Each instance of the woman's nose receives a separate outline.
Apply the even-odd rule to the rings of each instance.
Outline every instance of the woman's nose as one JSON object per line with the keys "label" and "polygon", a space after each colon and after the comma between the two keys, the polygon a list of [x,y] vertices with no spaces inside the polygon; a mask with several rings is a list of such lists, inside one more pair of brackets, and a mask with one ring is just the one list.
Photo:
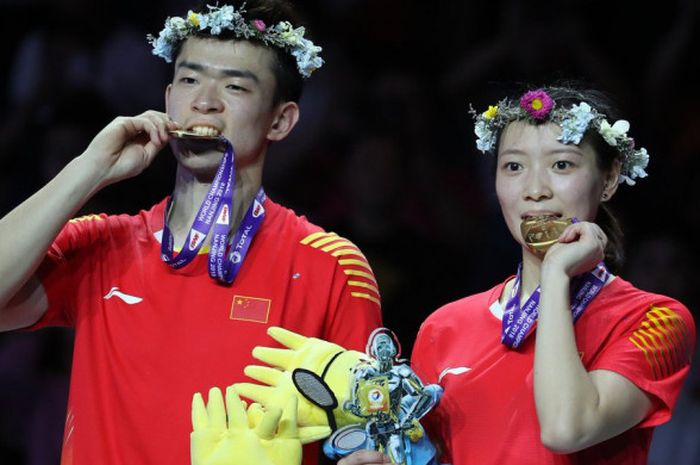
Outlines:
{"label": "woman's nose", "polygon": [[547,175],[540,170],[534,170],[529,173],[524,191],[524,198],[530,200],[539,201],[544,199],[551,198],[552,194],[549,181]]}

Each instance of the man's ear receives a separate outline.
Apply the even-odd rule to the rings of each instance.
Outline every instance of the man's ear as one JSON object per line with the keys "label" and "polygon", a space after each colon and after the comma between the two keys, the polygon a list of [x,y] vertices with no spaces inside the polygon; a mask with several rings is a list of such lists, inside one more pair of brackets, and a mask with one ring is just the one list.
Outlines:
{"label": "man's ear", "polygon": [[170,85],[169,83],[165,90],[165,113],[168,114],[169,114],[169,97],[171,90],[172,86],[172,82]]}
{"label": "man's ear", "polygon": [[299,119],[299,108],[296,102],[288,101],[282,103],[277,106],[272,124],[267,135],[268,140],[273,141],[279,141],[284,139],[291,131],[297,123]]}

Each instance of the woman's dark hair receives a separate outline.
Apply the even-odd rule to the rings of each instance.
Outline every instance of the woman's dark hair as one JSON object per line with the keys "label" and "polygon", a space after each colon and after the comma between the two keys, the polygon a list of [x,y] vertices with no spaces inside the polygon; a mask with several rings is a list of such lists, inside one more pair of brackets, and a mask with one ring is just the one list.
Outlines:
{"label": "woman's dark hair", "polygon": [[[566,84],[541,87],[554,101],[556,106],[560,108],[566,108],[584,101],[600,113],[605,115],[608,121],[618,121],[619,113],[611,98],[597,90],[584,88],[574,83],[564,83]],[[595,221],[603,230],[607,236],[608,242],[605,251],[605,262],[609,269],[614,273],[620,270],[624,261],[623,234],[620,224],[610,207],[606,203],[601,203]],[[598,168],[607,173],[611,170],[616,159],[620,159],[620,153],[613,147],[606,143],[596,130],[589,128],[583,138],[591,144],[595,151]],[[524,91],[518,94],[513,100],[517,102]],[[530,86],[525,90],[537,88]]]}
{"label": "woman's dark hair", "polygon": [[[275,46],[268,46],[255,38],[245,39],[238,38],[232,30],[224,30],[218,35],[211,35],[206,31],[198,32],[195,37],[211,38],[224,41],[229,40],[247,40],[267,47],[273,54],[272,70],[276,80],[276,86],[272,104],[288,101],[298,102],[302,93],[304,81],[298,70],[296,60],[288,51]],[[242,15],[249,21],[259,19],[269,26],[274,25],[282,21],[289,21],[295,28],[301,25],[296,13],[290,3],[285,0],[238,0],[226,2],[234,7],[238,11],[244,3],[246,12]],[[192,11],[205,13],[209,11],[207,5],[213,2],[207,1],[202,3]],[[177,46],[173,55],[176,60],[183,42]],[[220,7],[225,5],[219,3]]]}

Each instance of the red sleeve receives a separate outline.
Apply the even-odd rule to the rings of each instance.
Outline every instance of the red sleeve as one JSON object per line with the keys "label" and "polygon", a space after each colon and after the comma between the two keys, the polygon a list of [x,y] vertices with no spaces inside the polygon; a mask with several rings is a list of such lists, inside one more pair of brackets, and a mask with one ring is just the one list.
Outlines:
{"label": "red sleeve", "polygon": [[[319,231],[302,240],[302,244],[312,244],[312,247],[333,257],[329,268],[331,273],[330,288],[323,326],[321,338],[340,345],[346,349],[364,352],[369,335],[375,328],[382,326],[381,313],[381,300],[376,280],[368,261],[359,249],[349,241],[332,233]],[[303,465],[321,463],[317,461],[319,442],[304,446]],[[324,289],[317,294],[325,294],[328,289]],[[324,281],[321,285],[325,287],[329,281]]]}
{"label": "red sleeve", "polygon": [[655,408],[638,427],[649,427],[661,424],[669,420],[683,383],[688,373],[695,342],[695,326],[691,315],[687,308],[677,301],[657,295],[652,303],[647,300],[640,312],[638,308],[633,315],[628,314],[624,324],[614,330],[610,337],[610,342],[600,355],[593,363],[590,369],[605,369],[621,374],[655,399]]}
{"label": "red sleeve", "polygon": [[[437,352],[440,338],[438,326],[432,324],[429,317],[421,326],[418,332],[411,357],[411,367],[424,384],[439,384],[439,368],[440,364]],[[442,438],[447,434],[440,426],[447,423],[441,420],[442,413],[439,403],[420,421],[425,429],[428,437],[437,449],[441,463],[452,463],[451,454]]]}
{"label": "red sleeve", "polygon": [[411,357],[411,367],[424,384],[439,384],[437,369],[439,365],[435,352],[438,340],[435,333],[435,329],[428,319],[421,326],[418,332]]}
{"label": "red sleeve", "polygon": [[366,258],[356,246],[346,239],[338,237],[337,247],[328,251],[336,259],[329,305],[329,316],[324,326],[324,339],[334,342],[348,349],[364,352],[369,335],[376,328],[382,326],[381,311],[381,299],[374,274]]}
{"label": "red sleeve", "polygon": [[38,275],[48,298],[48,310],[38,322],[28,328],[32,330],[50,326],[72,326],[75,321],[76,302],[81,280],[87,278],[88,273],[94,271],[94,263],[99,262],[99,249],[93,246],[107,234],[106,220],[107,216],[103,215],[91,215],[71,220],[66,224],[50,247],[45,258],[38,271]]}

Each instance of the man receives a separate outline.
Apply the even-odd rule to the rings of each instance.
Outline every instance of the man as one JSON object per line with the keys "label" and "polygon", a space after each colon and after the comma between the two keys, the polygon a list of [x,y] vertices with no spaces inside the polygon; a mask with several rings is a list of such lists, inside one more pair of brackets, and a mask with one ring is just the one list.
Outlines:
{"label": "man", "polygon": [[[362,253],[350,241],[324,231],[267,198],[260,185],[268,144],[285,139],[298,121],[301,81],[322,64],[316,47],[288,22],[290,13],[277,0],[246,1],[245,8],[229,6],[207,7],[184,18],[169,18],[159,38],[150,37],[156,54],[174,62],[174,81],[166,88],[166,113],[148,111],[136,117],[117,117],[94,138],[88,147],[43,188],[0,220],[0,330],[66,325],[75,327],[75,345],[62,458],[62,464],[189,464],[190,401],[195,392],[244,380],[243,367],[252,363],[251,348],[268,342],[265,329],[273,324],[360,350],[371,330],[380,325],[379,297],[372,271]],[[169,142],[178,164],[173,195],[136,216],[93,215],[68,221],[90,197],[107,185],[140,174]],[[195,137],[174,137],[180,131],[195,133]]]}

